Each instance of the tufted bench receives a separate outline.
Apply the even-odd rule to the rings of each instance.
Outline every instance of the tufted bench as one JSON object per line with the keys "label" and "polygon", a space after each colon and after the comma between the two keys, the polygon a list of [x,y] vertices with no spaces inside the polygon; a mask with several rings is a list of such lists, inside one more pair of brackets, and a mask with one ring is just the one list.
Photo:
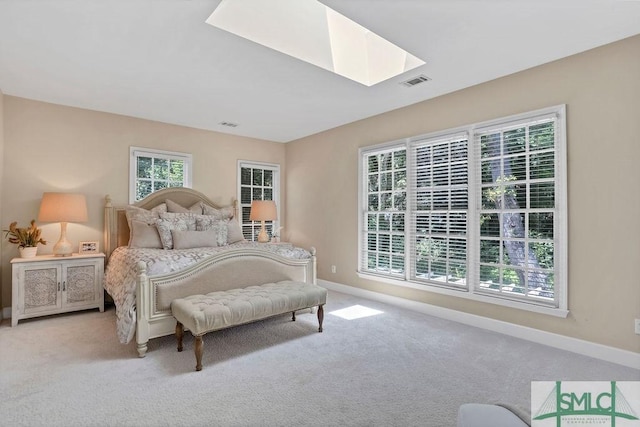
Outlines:
{"label": "tufted bench", "polygon": [[319,286],[303,282],[289,281],[282,281],[257,286],[212,292],[205,295],[195,295],[173,300],[171,304],[171,311],[177,321],[176,328],[176,335],[179,353],[183,348],[182,342],[185,327],[191,331],[195,339],[196,371],[202,370],[203,335],[209,332],[243,324],[290,312],[292,313],[292,320],[295,321],[295,311],[318,306],[317,314],[319,325],[319,332],[322,332],[323,312],[323,306],[326,302],[327,290]]}

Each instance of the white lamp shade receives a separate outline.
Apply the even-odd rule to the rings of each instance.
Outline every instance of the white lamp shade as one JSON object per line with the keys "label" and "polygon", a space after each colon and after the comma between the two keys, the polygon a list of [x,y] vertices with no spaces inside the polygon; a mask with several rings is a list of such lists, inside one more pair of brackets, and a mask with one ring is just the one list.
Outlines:
{"label": "white lamp shade", "polygon": [[86,198],[84,194],[70,193],[44,192],[42,199],[38,219],[41,222],[84,222],[88,221]]}
{"label": "white lamp shade", "polygon": [[274,201],[266,200],[256,200],[252,202],[250,216],[250,220],[255,221],[269,221],[277,219],[277,209]]}

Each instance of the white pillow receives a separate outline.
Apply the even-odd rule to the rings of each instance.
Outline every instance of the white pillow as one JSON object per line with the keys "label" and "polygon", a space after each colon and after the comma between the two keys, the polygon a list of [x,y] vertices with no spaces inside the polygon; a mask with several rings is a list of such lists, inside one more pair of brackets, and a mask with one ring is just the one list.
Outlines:
{"label": "white pillow", "polygon": [[142,221],[148,224],[153,224],[160,218],[160,214],[167,212],[167,205],[163,203],[149,210],[130,205],[125,208],[125,213],[129,227],[131,228],[131,221],[134,220]]}
{"label": "white pillow", "polygon": [[203,203],[202,206],[204,215],[213,216],[219,219],[228,219],[233,217],[235,213],[235,209],[231,206],[218,209],[210,206]]}
{"label": "white pillow", "polygon": [[132,220],[130,230],[129,247],[134,248],[153,248],[162,249],[163,247],[158,230],[155,224],[148,224],[144,221]]}
{"label": "white pillow", "polygon": [[230,244],[241,241],[245,239],[240,225],[238,221],[234,218],[232,218],[227,221],[227,243]]}
{"label": "white pillow", "polygon": [[218,236],[217,236],[216,230],[210,230],[202,231],[180,230],[173,230],[171,231],[174,249],[187,249],[205,247],[213,247],[218,246],[217,241]]}
{"label": "white pillow", "polygon": [[166,198],[165,202],[167,207],[167,211],[170,213],[187,213],[202,214],[203,210],[201,202],[197,202],[189,208],[186,208],[175,202]]}

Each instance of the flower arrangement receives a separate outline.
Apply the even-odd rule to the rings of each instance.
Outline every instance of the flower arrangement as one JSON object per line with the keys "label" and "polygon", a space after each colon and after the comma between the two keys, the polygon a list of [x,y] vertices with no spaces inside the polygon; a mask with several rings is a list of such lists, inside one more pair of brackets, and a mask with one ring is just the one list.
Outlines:
{"label": "flower arrangement", "polygon": [[35,220],[31,220],[30,227],[22,228],[17,226],[17,222],[12,222],[8,229],[3,230],[10,243],[18,244],[19,248],[30,247],[37,247],[38,242],[46,246],[47,242],[41,238],[41,231],[35,224]]}

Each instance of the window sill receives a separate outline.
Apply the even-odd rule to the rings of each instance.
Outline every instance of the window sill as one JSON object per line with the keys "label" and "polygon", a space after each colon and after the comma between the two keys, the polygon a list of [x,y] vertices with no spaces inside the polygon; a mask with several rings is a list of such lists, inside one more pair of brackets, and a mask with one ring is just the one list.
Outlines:
{"label": "window sill", "polygon": [[470,300],[523,310],[556,317],[565,318],[568,316],[570,310],[562,308],[555,308],[496,297],[489,297],[484,295],[471,293],[466,290],[460,290],[450,289],[428,284],[421,284],[370,274],[358,272],[358,277],[362,279],[370,280],[413,289],[462,298]]}

